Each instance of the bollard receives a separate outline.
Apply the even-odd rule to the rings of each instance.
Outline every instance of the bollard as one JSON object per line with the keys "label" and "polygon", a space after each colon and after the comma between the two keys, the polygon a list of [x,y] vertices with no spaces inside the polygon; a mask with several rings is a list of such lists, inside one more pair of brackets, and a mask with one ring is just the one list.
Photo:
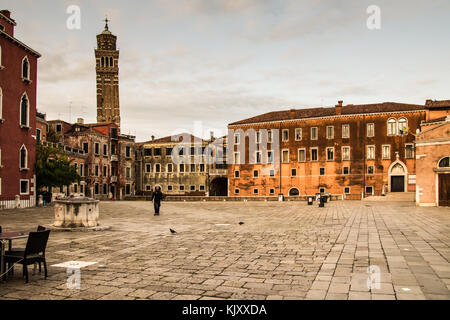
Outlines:
{"label": "bollard", "polygon": [[20,208],[20,197],[21,196],[17,195],[15,197],[15,208]]}
{"label": "bollard", "polygon": [[39,195],[38,198],[38,206],[41,207],[44,205],[43,196],[44,195]]}
{"label": "bollard", "polygon": [[308,205],[311,206],[313,205],[314,199],[313,197],[308,197]]}

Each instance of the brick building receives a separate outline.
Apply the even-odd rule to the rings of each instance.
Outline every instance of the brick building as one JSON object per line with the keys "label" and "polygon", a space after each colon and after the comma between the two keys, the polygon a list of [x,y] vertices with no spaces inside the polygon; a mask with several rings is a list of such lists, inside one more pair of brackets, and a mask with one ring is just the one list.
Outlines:
{"label": "brick building", "polygon": [[427,116],[426,121],[422,122],[420,130],[417,134],[416,139],[416,154],[417,182],[416,203],[420,206],[450,206],[450,100],[444,101],[433,101],[429,100],[426,104]]}
{"label": "brick building", "polygon": [[360,199],[367,196],[380,195],[390,192],[414,192],[416,173],[415,167],[414,134],[426,116],[426,106],[396,103],[386,103],[344,106],[341,100],[335,108],[295,109],[268,113],[230,124],[228,139],[229,152],[228,159],[229,196],[276,196],[280,194],[291,197],[309,195],[313,195],[320,192],[343,196],[348,199]]}
{"label": "brick building", "polygon": [[34,206],[36,200],[34,187],[35,183],[34,165],[36,154],[36,101],[37,79],[37,64],[40,54],[14,37],[14,30],[16,23],[11,17],[10,11],[2,10],[0,14],[0,208],[18,206],[25,207]]}

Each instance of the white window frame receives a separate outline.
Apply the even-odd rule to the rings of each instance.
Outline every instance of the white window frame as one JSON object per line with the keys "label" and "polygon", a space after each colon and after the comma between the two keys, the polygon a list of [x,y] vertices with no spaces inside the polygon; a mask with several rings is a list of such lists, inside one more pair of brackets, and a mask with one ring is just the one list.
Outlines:
{"label": "white window frame", "polygon": [[[24,80],[30,81],[31,79],[31,72],[30,59],[29,61],[28,56],[25,56],[22,60],[21,67],[20,69],[21,79]],[[25,59],[27,62],[27,67],[28,65],[27,72],[27,77],[23,77],[23,66]]]}
{"label": "white window frame", "polygon": [[241,194],[240,193],[240,189],[236,188],[234,190],[234,194],[237,195]]}
{"label": "white window frame", "polygon": [[179,185],[179,190],[185,192],[186,191],[185,186],[186,185]]}
{"label": "white window frame", "polygon": [[[235,170],[234,173],[234,179],[240,179],[240,171],[239,170]],[[235,174],[238,173],[237,175]]]}
{"label": "white window frame", "polygon": [[[267,164],[271,164],[274,163],[274,154],[273,150],[268,150],[267,153]],[[269,157],[269,153],[271,153],[271,157]]]}
{"label": "white window frame", "polygon": [[[30,180],[28,179],[20,179],[19,187],[20,195],[29,195],[30,193]],[[22,191],[22,182],[27,182],[27,190],[24,194]]]}
{"label": "white window frame", "polygon": [[[387,135],[390,136],[394,136],[398,134],[398,123],[396,118],[389,118],[387,121]],[[394,127],[391,131],[391,124],[395,125],[394,126]]]}
{"label": "white window frame", "polygon": [[[318,140],[319,131],[318,127],[311,127],[310,133],[311,135],[310,140],[314,140],[312,141]],[[313,132],[315,128],[316,134],[314,138]]]}
{"label": "white window frame", "polygon": [[258,188],[254,188],[253,191],[253,195],[259,195],[259,189]]}
{"label": "white window frame", "polygon": [[[166,171],[167,169],[167,173],[173,173],[174,171],[174,169],[173,171],[174,167],[172,163],[168,163],[167,166]],[[169,166],[171,166],[171,170],[169,170]]]}
{"label": "white window frame", "polygon": [[[233,164],[236,165],[240,165],[241,163],[240,152],[234,152]],[[240,161],[235,161],[238,160]]]}
{"label": "white window frame", "polygon": [[[28,151],[24,143],[19,150],[19,169],[22,170],[29,170],[28,165]],[[22,167],[21,164],[21,154],[23,148],[25,151],[25,167]]]}
{"label": "white window frame", "polygon": [[[342,169],[342,175],[346,175],[344,176],[349,175],[350,175],[350,169],[351,171],[350,166],[343,166]],[[345,173],[344,169],[347,168],[348,168],[348,173]]]}
{"label": "white window frame", "polygon": [[[375,137],[375,123],[368,123],[367,126],[366,131],[367,131],[366,133],[367,137]],[[372,129],[370,132],[369,128],[373,128]]]}
{"label": "white window frame", "polygon": [[[291,177],[297,177],[298,176],[298,172],[297,168],[291,168]],[[294,169],[295,171],[295,176],[293,173]]]}
{"label": "white window frame", "polygon": [[[367,175],[375,175],[375,166],[374,165],[371,165],[367,166]],[[373,168],[373,173],[369,173],[369,168]]]}
{"label": "white window frame", "polygon": [[[127,183],[126,185],[125,183],[125,195],[131,195],[132,193],[132,191],[131,184]],[[129,185],[129,191],[131,192],[127,193],[127,188]]]}
{"label": "white window frame", "polygon": [[[145,173],[151,173],[151,170],[152,165],[150,163],[146,163],[145,166]],[[149,168],[150,170],[148,170]]]}
{"label": "white window frame", "polygon": [[[30,124],[30,101],[28,96],[26,92],[24,92],[21,96],[19,103],[19,111],[20,109],[19,116],[20,116],[19,121],[20,126],[23,127],[29,128]],[[24,96],[25,96],[27,103],[27,113],[26,124],[22,124],[22,101]]]}
{"label": "white window frame", "polygon": [[372,188],[372,193],[369,195],[374,195],[374,191],[375,191],[373,186],[365,186],[365,188],[364,192],[367,196],[368,195],[367,190],[367,188]]}
{"label": "white window frame", "polygon": [[[344,187],[344,194],[346,195],[350,195],[351,193],[351,187]],[[346,192],[346,189],[348,189],[348,192]]]}
{"label": "white window frame", "polygon": [[[162,173],[162,167],[160,163],[155,163],[154,169],[154,173]],[[157,170],[157,166],[159,166],[159,171]]]}
{"label": "white window frame", "polygon": [[[299,148],[298,151],[298,162],[302,163],[306,162],[307,157],[306,156],[306,148]],[[300,157],[300,152],[303,151],[304,153],[304,160],[301,160]]]}
{"label": "white window frame", "polygon": [[400,127],[400,123],[403,119],[406,124],[406,134],[404,131],[403,135],[408,135],[409,126],[408,119],[406,117],[402,117],[398,119],[397,124],[397,129],[398,135],[402,135],[400,133],[401,128]]}
{"label": "white window frame", "polygon": [[205,191],[206,190],[205,185],[200,185],[199,187],[199,191]]}
{"label": "white window frame", "polygon": [[[334,139],[334,126],[328,126],[326,127],[326,131],[327,139],[329,140]],[[332,132],[331,136],[329,136],[329,131],[330,127]]]}
{"label": "white window frame", "polygon": [[[391,145],[385,144],[383,145],[382,146],[382,160],[390,160],[392,158]],[[385,156],[385,148],[388,147],[389,149],[389,155]]]}
{"label": "white window frame", "polygon": [[190,185],[190,189],[189,190],[190,192],[194,192],[198,190],[197,189],[196,185]]}
{"label": "white window frame", "polygon": [[[256,170],[253,170],[253,178],[259,178],[260,177],[260,173],[258,169],[254,169]],[[256,176],[255,174],[256,172]]]}
{"label": "white window frame", "polygon": [[[255,154],[255,163],[257,164],[261,164],[262,162],[262,152],[260,151],[256,151]],[[258,159],[258,153],[259,155],[259,162]]]}
{"label": "white window frame", "polygon": [[302,133],[302,128],[296,128],[295,131],[295,141],[302,141],[303,134]]}
{"label": "white window frame", "polygon": [[[406,143],[405,146],[405,159],[414,159],[415,155],[414,144],[412,143]],[[407,150],[408,152],[407,148],[408,146],[412,146],[412,156],[410,157],[407,156]]]}
{"label": "white window frame", "polygon": [[255,140],[256,144],[260,144],[261,142],[261,133],[260,131],[256,131],[255,134]]}
{"label": "white window frame", "polygon": [[[368,145],[366,148],[366,156],[367,160],[375,160],[376,156],[376,149],[375,145]],[[369,148],[373,148],[373,157],[369,157]]]}
{"label": "white window frame", "polygon": [[[349,139],[350,137],[350,125],[348,124],[343,124],[342,127],[342,138],[345,139]],[[347,128],[347,135],[345,134],[345,130],[343,129]]]}
{"label": "white window frame", "polygon": [[[327,161],[335,161],[335,148],[333,147],[327,147],[326,150],[326,155]],[[328,151],[331,149],[332,149],[333,157],[333,159],[329,159],[328,155]]]}
{"label": "white window frame", "polygon": [[[289,140],[289,129],[283,129],[282,132],[282,142],[288,142]],[[287,136],[285,139],[285,134],[287,131]]]}
{"label": "white window frame", "polygon": [[235,133],[234,138],[234,144],[236,145],[240,145],[240,133]]}
{"label": "white window frame", "polygon": [[[310,149],[310,162],[318,162],[319,160],[319,148],[317,147],[313,147],[311,148]],[[317,152],[317,159],[315,160],[313,160],[313,150],[316,150]]]}
{"label": "white window frame", "polygon": [[[282,152],[282,163],[290,163],[290,154],[289,149],[283,149]],[[284,155],[286,151],[287,153],[287,161],[284,161]]]}
{"label": "white window frame", "polygon": [[271,128],[269,131],[268,129],[268,133],[267,142],[269,143],[273,143],[273,131]]}
{"label": "white window frame", "polygon": [[[351,161],[351,147],[349,146],[343,146],[342,149],[342,161]],[[345,153],[344,150],[347,149],[348,149],[348,158],[344,158]]]}

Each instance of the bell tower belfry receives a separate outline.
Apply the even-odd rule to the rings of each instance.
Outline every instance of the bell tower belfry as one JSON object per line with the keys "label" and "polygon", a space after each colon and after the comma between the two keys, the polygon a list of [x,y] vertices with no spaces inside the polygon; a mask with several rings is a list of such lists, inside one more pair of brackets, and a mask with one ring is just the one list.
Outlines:
{"label": "bell tower belfry", "polygon": [[97,102],[97,123],[114,123],[120,127],[120,116],[119,93],[119,68],[118,64],[119,60],[119,52],[116,47],[117,37],[110,32],[108,24],[109,20],[105,18],[105,29],[101,34],[97,35],[97,49],[95,50],[96,64]]}

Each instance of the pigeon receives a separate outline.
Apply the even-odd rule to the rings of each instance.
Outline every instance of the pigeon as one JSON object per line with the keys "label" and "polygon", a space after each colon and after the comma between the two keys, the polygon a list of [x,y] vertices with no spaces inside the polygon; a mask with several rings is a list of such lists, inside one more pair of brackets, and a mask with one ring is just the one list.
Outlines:
{"label": "pigeon", "polygon": [[240,222],[239,225],[242,225],[240,226],[244,225],[244,222]]}
{"label": "pigeon", "polygon": [[177,232],[175,230],[171,229],[170,228],[170,232],[173,234],[177,234]]}

